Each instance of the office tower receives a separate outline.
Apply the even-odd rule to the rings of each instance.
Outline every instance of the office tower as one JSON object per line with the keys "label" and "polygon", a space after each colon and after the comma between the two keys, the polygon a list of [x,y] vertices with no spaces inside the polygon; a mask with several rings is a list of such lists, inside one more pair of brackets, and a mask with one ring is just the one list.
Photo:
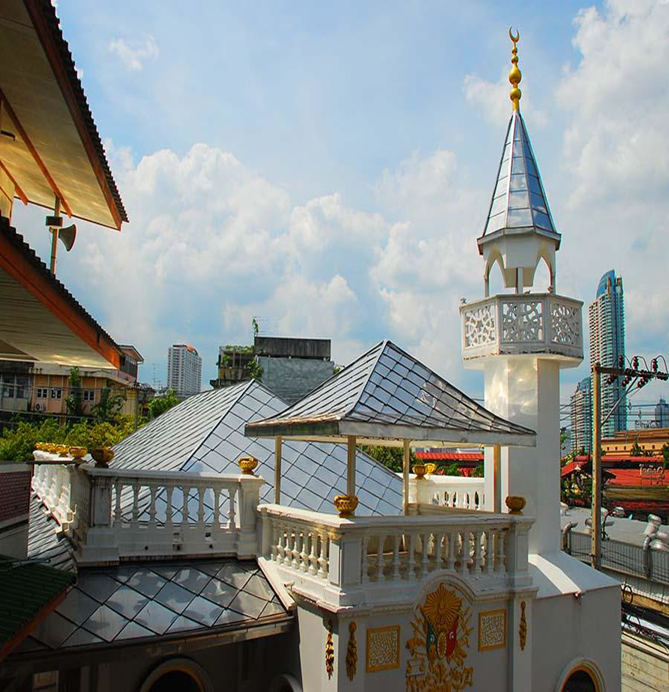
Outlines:
{"label": "office tower", "polygon": [[655,423],[655,427],[660,428],[664,428],[669,427],[669,404],[667,404],[664,398],[660,398],[658,403],[655,407],[654,415]]}
{"label": "office tower", "polygon": [[185,344],[175,344],[168,349],[168,361],[167,384],[168,388],[174,390],[179,397],[185,397],[201,392],[201,380],[202,360],[197,351],[193,346]]}
{"label": "office tower", "polygon": [[591,378],[587,377],[579,382],[575,391],[571,398],[571,416],[572,436],[571,438],[572,450],[575,454],[584,449],[586,453],[590,453],[592,449],[592,385]]}
{"label": "office tower", "polygon": [[[589,305],[590,359],[591,366],[598,362],[604,367],[613,367],[618,365],[620,355],[625,357],[625,333],[623,283],[621,277],[616,277],[615,270],[610,270],[602,276],[597,290],[596,299]],[[620,378],[612,383],[607,383],[607,377],[602,377],[601,401],[602,421],[602,437],[612,437],[615,432],[627,429],[627,412],[626,399]]]}

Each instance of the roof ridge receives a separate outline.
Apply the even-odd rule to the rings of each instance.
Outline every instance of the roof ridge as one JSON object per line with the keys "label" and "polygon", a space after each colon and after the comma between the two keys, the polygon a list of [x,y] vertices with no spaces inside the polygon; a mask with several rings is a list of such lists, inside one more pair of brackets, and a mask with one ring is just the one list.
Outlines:
{"label": "roof ridge", "polygon": [[362,395],[366,389],[372,374],[373,374],[379,361],[389,344],[394,345],[389,339],[384,339],[373,347],[373,348],[366,352],[367,353],[371,352],[375,348],[379,348],[379,351],[370,368],[360,389],[357,397],[353,404],[349,407],[348,412],[354,411],[360,401]]}

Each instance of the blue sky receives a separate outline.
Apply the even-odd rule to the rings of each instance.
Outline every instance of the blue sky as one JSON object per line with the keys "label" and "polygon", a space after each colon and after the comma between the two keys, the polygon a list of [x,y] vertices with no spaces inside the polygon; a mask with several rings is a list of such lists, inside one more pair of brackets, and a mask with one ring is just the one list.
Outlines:
{"label": "blue sky", "polygon": [[[472,300],[482,295],[482,264],[474,241],[481,233],[510,110],[506,77],[510,64],[509,24],[521,30],[522,107],[563,245],[558,255],[558,292],[591,302],[601,274],[613,267],[625,280],[629,352],[669,352],[669,302],[667,298],[669,146],[669,5],[661,0],[616,0],[595,4],[584,2],[340,2],[331,4],[300,2],[82,2],[58,0],[58,12],[131,220],[120,234],[82,224],[75,251],[60,258],[59,275],[119,342],[133,342],[146,357],[142,379],[164,379],[167,346],[182,339],[194,343],[203,357],[203,382],[214,376],[218,344],[250,341],[252,316],[258,316],[263,333],[332,338],[335,359],[342,364],[387,336],[475,395],[482,392],[481,376],[461,370],[457,307],[463,295]],[[49,250],[40,211],[17,209],[15,223],[44,258]],[[587,365],[563,375],[563,399],[587,370]],[[645,401],[660,395],[659,384],[644,389]]]}

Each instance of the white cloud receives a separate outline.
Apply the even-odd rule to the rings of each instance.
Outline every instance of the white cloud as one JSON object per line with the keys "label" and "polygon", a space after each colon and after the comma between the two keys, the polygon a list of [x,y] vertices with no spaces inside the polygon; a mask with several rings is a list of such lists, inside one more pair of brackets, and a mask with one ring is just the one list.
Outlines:
{"label": "white cloud", "polygon": [[[473,74],[466,75],[463,86],[466,99],[470,105],[476,109],[491,125],[498,126],[508,121],[511,111],[511,103],[509,97],[511,86],[508,80],[508,69],[505,69],[503,74],[497,82],[491,82]],[[531,97],[531,89],[521,82],[522,97],[521,104],[523,112],[531,113],[532,124],[540,128],[546,127],[548,123],[548,116],[544,110],[535,107]]]}
{"label": "white cloud", "polygon": [[159,54],[158,46],[153,36],[147,35],[143,41],[127,41],[123,38],[115,38],[111,40],[108,47],[110,53],[117,55],[126,68],[132,71],[141,71],[146,60],[155,60]]}

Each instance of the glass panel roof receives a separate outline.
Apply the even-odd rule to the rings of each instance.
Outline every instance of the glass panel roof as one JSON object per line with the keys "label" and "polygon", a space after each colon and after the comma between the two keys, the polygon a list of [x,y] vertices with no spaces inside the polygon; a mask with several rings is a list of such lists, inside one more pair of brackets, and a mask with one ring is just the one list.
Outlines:
{"label": "glass panel roof", "polygon": [[[484,235],[506,228],[540,228],[550,231],[556,232],[527,131],[520,111],[514,111],[510,120],[501,161],[485,228]],[[526,193],[522,198],[518,193],[529,189],[533,193],[529,198]]]}

